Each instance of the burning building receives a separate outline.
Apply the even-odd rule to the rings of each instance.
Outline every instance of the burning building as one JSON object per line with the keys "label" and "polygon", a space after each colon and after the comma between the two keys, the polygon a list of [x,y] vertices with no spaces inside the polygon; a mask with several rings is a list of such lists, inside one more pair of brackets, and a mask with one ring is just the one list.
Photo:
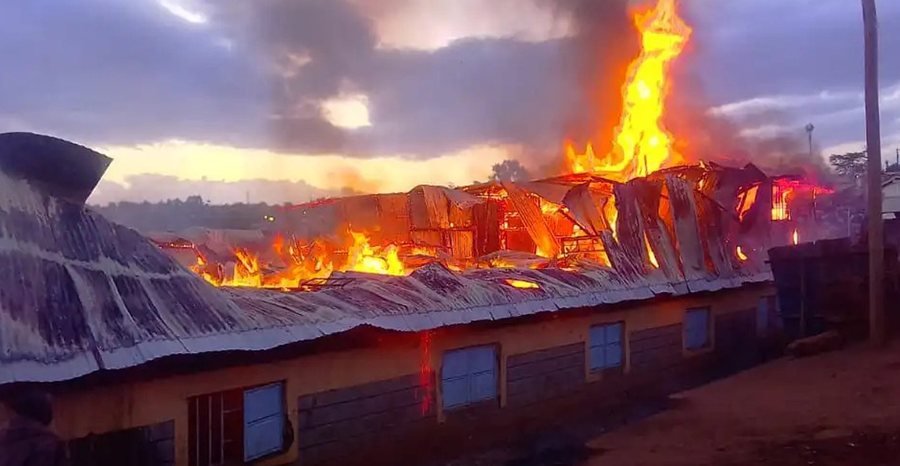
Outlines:
{"label": "burning building", "polygon": [[[816,235],[816,199],[827,191],[799,178],[769,177],[751,164],[741,168],[687,161],[662,123],[669,67],[691,35],[671,0],[661,0],[657,8],[635,16],[644,43],[623,87],[624,110],[610,154],[597,154],[592,143],[567,144],[568,174],[529,182],[495,182],[459,188],[420,186],[408,192],[323,200],[274,211],[260,232],[197,230],[143,237],[92,212],[82,204],[110,161],[100,154],[63,141],[31,135],[2,135],[10,150],[0,153],[0,269],[8,273],[0,288],[0,386],[12,391],[27,383],[41,383],[56,396],[56,429],[67,439],[75,464],[122,464],[125,457],[146,464],[210,465],[258,462],[262,464],[399,463],[524,434],[545,420],[592,413],[598,419],[759,361],[762,345],[776,330],[771,274],[763,259],[766,249]],[[62,163],[78,169],[65,176],[48,168]]]}

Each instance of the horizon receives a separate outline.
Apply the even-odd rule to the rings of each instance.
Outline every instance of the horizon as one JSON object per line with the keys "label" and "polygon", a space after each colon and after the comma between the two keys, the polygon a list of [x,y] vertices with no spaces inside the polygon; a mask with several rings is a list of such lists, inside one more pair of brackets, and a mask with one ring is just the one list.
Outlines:
{"label": "horizon", "polygon": [[[127,4],[90,0],[88,8],[38,2],[0,6],[7,56],[21,64],[0,79],[8,106],[0,115],[0,131],[33,131],[73,140],[115,159],[89,202],[94,206],[122,200],[155,202],[198,195],[220,206],[244,201],[247,197],[271,204],[300,203],[352,189],[362,192],[404,192],[418,184],[463,185],[487,178],[493,165],[509,159],[518,160],[538,176],[550,173],[562,158],[563,140],[572,133],[582,140],[594,135],[615,104],[607,91],[605,102],[592,102],[604,76],[630,58],[628,47],[617,43],[604,47],[597,39],[630,29],[622,0],[602,5],[564,0],[429,2],[422,0],[363,2],[358,0],[252,3],[236,8],[201,0],[144,0]],[[752,156],[766,157],[751,146],[777,137],[791,142],[794,152],[806,149],[805,124],[813,122],[817,153],[823,157],[864,148],[862,108],[862,28],[858,5],[832,0],[813,3],[739,0],[711,8],[709,0],[682,0],[682,11],[696,33],[679,69],[672,99],[701,107],[699,116],[726,119]],[[882,50],[882,143],[888,160],[900,142],[900,57]],[[882,44],[900,43],[900,4],[880,4]],[[67,59],[86,47],[96,51],[89,61]],[[49,34],[33,34],[29,24],[46,24]],[[585,18],[573,13],[584,4],[593,8]],[[344,33],[339,38],[328,32],[338,26]]]}

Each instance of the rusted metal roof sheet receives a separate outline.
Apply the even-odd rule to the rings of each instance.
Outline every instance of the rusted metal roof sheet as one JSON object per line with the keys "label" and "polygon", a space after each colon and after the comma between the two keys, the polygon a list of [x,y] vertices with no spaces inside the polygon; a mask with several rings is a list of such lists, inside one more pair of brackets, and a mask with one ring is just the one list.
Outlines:
{"label": "rusted metal roof sheet", "polygon": [[[602,268],[574,272],[558,269],[486,269],[463,273],[453,273],[439,265],[433,264],[419,269],[406,277],[362,277],[343,287],[327,289],[313,293],[290,293],[261,289],[229,289],[225,291],[239,308],[268,322],[274,334],[285,338],[280,343],[309,339],[345,331],[364,325],[398,331],[419,331],[480,321],[489,321],[568,309],[598,306],[704,291],[714,291],[771,280],[771,275],[765,270],[733,277],[729,279],[715,278],[678,284],[667,283],[661,274],[645,278],[625,280],[613,271]],[[508,279],[529,281],[540,286],[533,289],[518,289],[505,283]]]}
{"label": "rusted metal roof sheet", "polygon": [[185,269],[136,232],[108,221],[80,205],[46,196],[23,180],[11,178],[0,172],[0,382],[65,380],[99,370],[128,367],[162,356],[186,351],[183,339],[205,335],[221,334],[242,328],[251,328],[252,322],[222,294]]}
{"label": "rusted metal roof sheet", "polygon": [[[680,257],[670,259],[684,264],[684,252],[691,233],[698,264],[688,273],[678,276],[671,271],[647,268],[640,246],[627,249],[617,246],[609,231],[603,231],[616,270],[588,263],[578,265],[577,272],[558,269],[480,269],[456,274],[434,263],[403,277],[374,276],[349,273],[333,275],[350,283],[313,292],[287,292],[259,289],[216,289],[191,273],[135,231],[114,224],[79,205],[51,198],[24,182],[0,174],[0,384],[22,381],[64,381],[97,371],[133,367],[161,357],[180,354],[236,350],[264,350],[344,332],[363,325],[398,331],[419,331],[454,325],[648,299],[658,296],[720,290],[772,279],[764,264],[750,262],[730,268],[720,259],[715,270],[702,266],[702,242],[698,241],[696,220],[685,229],[679,217],[697,215],[692,193],[673,179],[667,180],[677,224],[674,228]],[[522,289],[511,287],[506,280],[522,280],[537,284],[538,288]]]}

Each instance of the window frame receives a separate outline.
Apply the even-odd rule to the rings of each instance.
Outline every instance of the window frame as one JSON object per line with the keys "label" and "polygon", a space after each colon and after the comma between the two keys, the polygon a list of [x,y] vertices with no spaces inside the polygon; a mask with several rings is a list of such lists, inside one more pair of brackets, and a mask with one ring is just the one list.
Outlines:
{"label": "window frame", "polygon": [[[713,314],[710,306],[699,306],[686,309],[683,316],[683,347],[686,352],[701,352],[709,350],[713,348]],[[700,313],[705,314],[704,341],[700,346],[693,346],[692,339],[692,334],[697,331],[691,327],[692,320],[691,316]],[[695,334],[699,335],[699,331]]]}
{"label": "window frame", "polygon": [[[280,455],[285,453],[289,447],[285,442],[284,435],[287,424],[288,408],[287,404],[286,381],[279,380],[266,383],[194,395],[187,398],[188,418],[188,460],[189,466],[222,465],[237,461],[243,464],[255,462]],[[253,424],[265,419],[277,419],[279,448],[257,455],[248,455],[248,429]],[[277,412],[248,421],[246,400],[248,393],[257,392],[275,386],[280,387],[277,408]],[[208,449],[206,453],[201,453],[200,449]],[[209,409],[203,409],[202,405],[208,405]],[[236,437],[238,428],[240,437]]]}
{"label": "window frame", "polygon": [[[587,352],[587,365],[590,373],[600,373],[624,371],[626,363],[626,346],[625,342],[626,326],[624,321],[617,321],[615,322],[607,322],[595,324],[590,326],[588,331]],[[617,364],[611,365],[607,364],[607,350],[617,344],[619,352]],[[603,361],[602,365],[595,366],[594,349],[603,349]],[[619,341],[609,341],[609,330],[618,326],[617,336]],[[602,329],[603,337],[603,342],[594,342],[595,331]]]}
{"label": "window frame", "polygon": [[[441,399],[441,410],[446,411],[454,411],[463,409],[483,403],[497,402],[500,397],[501,370],[500,365],[500,346],[494,343],[489,344],[477,345],[451,349],[444,351],[441,357],[440,387]],[[448,396],[447,383],[453,383],[465,380],[466,388],[466,396],[464,402],[448,405]],[[491,392],[489,396],[479,397],[473,397],[473,388],[478,389],[474,384],[476,377],[492,374]],[[471,368],[473,353],[479,350],[489,350],[491,354],[491,369]],[[448,357],[452,355],[465,355],[465,372],[457,372],[447,375],[448,367],[459,362],[453,361],[448,365]]]}
{"label": "window frame", "polygon": [[[284,437],[285,419],[287,415],[286,398],[285,390],[286,384],[282,381],[279,381],[243,389],[244,414],[243,417],[243,456],[244,462],[250,462],[255,461],[282,453],[285,451]],[[264,421],[273,419],[277,421],[277,433],[273,434],[277,436],[279,444],[277,448],[269,450],[253,455],[248,454],[248,440],[249,442],[248,430],[252,427],[261,425]],[[271,414],[254,419],[248,420],[247,412],[248,394],[257,393],[267,389],[271,389],[277,387],[278,389],[277,411]]]}

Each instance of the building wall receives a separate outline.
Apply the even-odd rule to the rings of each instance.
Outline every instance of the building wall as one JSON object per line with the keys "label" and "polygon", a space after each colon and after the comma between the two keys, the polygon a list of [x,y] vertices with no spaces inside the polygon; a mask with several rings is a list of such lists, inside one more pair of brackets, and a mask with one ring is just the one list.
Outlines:
{"label": "building wall", "polygon": [[510,356],[507,360],[506,406],[511,407],[522,407],[544,400],[566,395],[576,391],[586,383],[586,356],[584,342],[579,342]]}
{"label": "building wall", "polygon": [[[322,352],[285,360],[212,370],[197,369],[197,373],[64,391],[56,397],[54,427],[64,438],[73,439],[173,421],[175,465],[188,465],[188,399],[196,396],[283,381],[288,418],[297,436],[288,452],[263,461],[258,464],[280,464],[300,459],[302,465],[336,461],[348,452],[371,459],[365,451],[377,451],[381,458],[413,455],[409,445],[420,445],[423,456],[441,444],[472,448],[524,433],[567,410],[585,413],[589,408],[603,410],[632,399],[667,393],[733,370],[733,358],[716,349],[733,351],[732,338],[752,338],[756,331],[755,313],[760,297],[775,294],[769,286],[749,286],[740,289],[647,302],[627,307],[601,308],[591,312],[562,312],[487,325],[479,324],[439,329],[424,335],[419,345],[393,344],[387,338],[384,344],[362,349]],[[499,358],[498,400],[465,409],[446,412],[441,407],[440,368],[444,351],[484,344],[497,345]],[[625,322],[624,365],[619,372],[589,371],[586,355],[589,328],[594,324]],[[685,309],[708,306],[713,317],[711,345],[700,351],[686,351],[682,343],[682,325]],[[471,436],[474,427],[491,435]]]}

